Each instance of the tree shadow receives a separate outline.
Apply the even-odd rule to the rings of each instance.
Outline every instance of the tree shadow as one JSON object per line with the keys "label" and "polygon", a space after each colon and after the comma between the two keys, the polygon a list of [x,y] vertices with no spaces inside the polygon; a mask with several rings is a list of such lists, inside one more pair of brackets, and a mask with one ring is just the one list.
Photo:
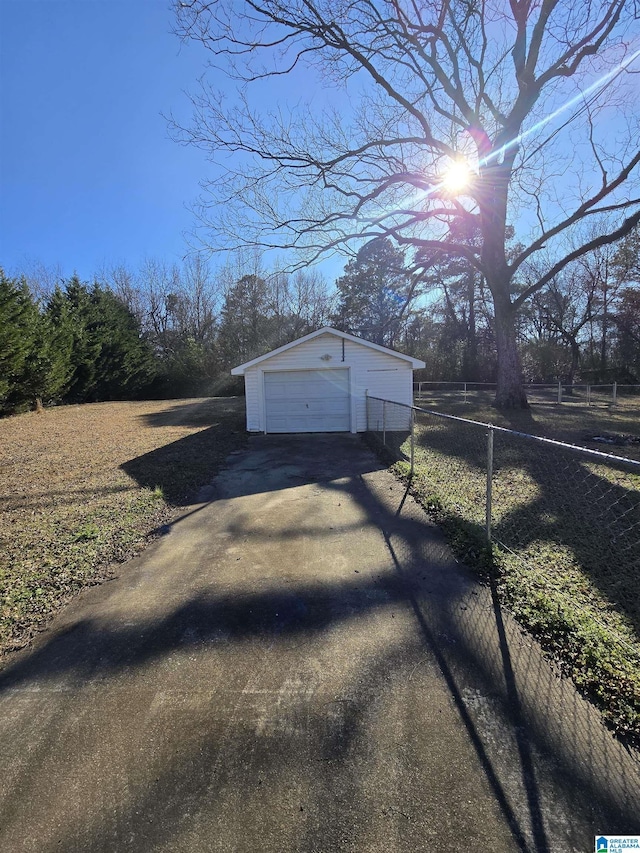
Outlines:
{"label": "tree shadow", "polygon": [[[631,463],[601,460],[581,454],[579,450],[540,444],[517,435],[495,431],[493,445],[493,538],[513,550],[525,549],[538,541],[550,541],[571,551],[576,561],[611,603],[629,617],[640,638],[640,604],[637,593],[637,570],[640,566],[640,493]],[[476,474],[479,496],[483,497],[487,458],[486,439],[487,431],[478,426],[443,421],[434,428],[428,428],[418,436],[417,445],[427,456],[430,450],[450,460],[462,460],[464,469]],[[527,484],[521,479],[522,472],[535,487],[533,495],[526,494]],[[611,474],[611,480],[602,475],[600,465],[604,465]],[[515,501],[515,508],[504,511],[502,507]],[[518,501],[518,492],[524,489],[523,497]]]}
{"label": "tree shadow", "polygon": [[[274,707],[274,732],[257,736],[256,721],[236,709],[218,716],[213,705],[201,705],[191,731],[142,784],[127,789],[109,821],[112,838],[127,838],[136,849],[150,849],[197,831],[207,834],[204,824],[234,832],[234,816],[243,815],[242,832],[246,849],[329,850],[356,841],[372,819],[366,792],[368,774],[377,759],[367,745],[370,717],[381,714],[380,695],[409,689],[414,672],[433,665],[458,715],[463,742],[479,766],[515,848],[526,853],[549,853],[553,819],[542,817],[553,793],[540,787],[542,767],[584,821],[595,817],[620,832],[638,827],[629,792],[632,783],[618,745],[610,741],[595,717],[559,686],[541,657],[503,616],[498,601],[453,563],[439,535],[404,495],[392,501],[366,475],[380,466],[373,460],[360,472],[353,444],[334,442],[336,458],[349,449],[353,475],[321,480],[321,487],[357,501],[367,524],[380,528],[389,556],[367,574],[284,586],[275,565],[271,569],[272,588],[259,590],[198,591],[161,618],[134,617],[130,623],[112,623],[107,616],[81,619],[19,659],[0,676],[0,693],[20,695],[20,690],[88,691],[105,681],[147,672],[151,663],[202,656],[224,656],[223,685],[234,686],[238,678],[234,649],[254,648],[265,665],[259,677],[277,684],[288,665],[278,658],[309,641],[315,647],[332,633],[402,606],[415,617],[414,639],[381,640],[374,655],[352,664],[338,694],[294,692]],[[105,827],[88,808],[39,849],[105,849]],[[419,849],[434,826],[417,808],[401,821],[409,849]],[[234,542],[256,534],[256,519],[234,520]],[[256,443],[266,465],[286,439]],[[43,759],[37,750],[24,760],[27,779]],[[180,707],[172,715],[172,726],[189,726],[189,713]],[[285,527],[270,534],[285,546],[296,532]],[[313,484],[314,459],[296,475]],[[241,775],[242,803],[229,793]],[[456,812],[455,794],[446,790],[443,795]],[[272,826],[264,806],[271,803],[276,816]],[[239,495],[249,494],[250,480],[240,484]],[[575,837],[576,848],[593,840]]]}
{"label": "tree shadow", "polygon": [[245,397],[210,397],[203,399],[197,399],[191,402],[181,402],[157,412],[146,413],[140,416],[145,426],[156,427],[176,426],[195,427],[205,427],[218,425],[223,421],[235,418],[244,415]]}
{"label": "tree shadow", "polygon": [[182,507],[210,499],[208,488],[216,475],[224,465],[229,455],[244,445],[246,438],[244,430],[229,428],[221,428],[216,424],[136,457],[122,464],[121,469],[141,487],[152,490],[160,487],[165,501],[173,506]]}
{"label": "tree shadow", "polygon": [[119,467],[143,488],[152,490],[160,488],[166,502],[174,506],[185,506],[204,499],[199,497],[198,491],[211,482],[230,454],[246,444],[246,432],[244,426],[244,399],[223,397],[180,403],[162,411],[149,413],[139,416],[145,425],[160,428],[166,427],[199,429],[182,438],[167,443],[126,462]]}
{"label": "tree shadow", "polygon": [[[534,567],[543,559],[557,570],[558,583],[566,588],[567,608],[576,587],[584,596],[582,573],[594,587],[601,623],[611,622],[610,614],[615,613],[630,632],[629,652],[633,655],[631,634],[640,639],[640,598],[638,594],[638,571],[640,567],[640,490],[627,462],[606,462],[607,477],[596,461],[573,449],[542,445],[525,438],[494,431],[493,539]],[[463,527],[465,546],[477,556],[483,554],[484,525],[481,519],[484,500],[483,478],[486,464],[481,427],[476,427],[473,441],[461,440],[457,423],[452,422],[449,429],[430,430],[420,438],[427,453],[430,447],[450,462],[451,489],[460,489],[460,481],[465,484],[466,500],[474,492],[477,518],[469,519],[466,504],[458,514],[451,513],[451,495],[441,494],[450,510],[440,508],[439,518],[460,546]],[[573,616],[564,617],[565,605],[559,602],[556,626],[549,637],[543,634],[545,644],[570,659],[583,692],[593,697],[602,697],[602,675],[574,635]],[[637,743],[637,732],[628,733],[628,706],[637,704],[633,686],[617,666],[615,690],[605,709],[611,724],[622,738]],[[443,461],[425,456],[425,476],[430,479],[433,467],[440,471]],[[462,474],[455,478],[456,460],[463,460]],[[532,577],[531,582],[537,590],[541,582]],[[556,602],[557,592],[551,587],[550,597]],[[436,489],[448,488],[441,482]],[[524,602],[525,615],[529,603]]]}
{"label": "tree shadow", "polygon": [[580,569],[587,574],[613,608],[627,617],[640,640],[640,601],[638,597],[638,574],[640,564],[640,482],[625,462],[607,461],[606,466],[609,478],[604,476],[598,462],[575,451],[552,446],[538,447],[502,433],[494,437],[495,508],[500,513],[500,487],[510,492],[510,478],[514,470],[524,471],[537,486],[537,496],[501,515],[494,528],[495,539],[513,550],[526,549],[538,542],[552,542],[571,553]]}
{"label": "tree shadow", "polygon": [[[385,467],[374,457],[362,458],[362,443],[358,437],[350,434],[321,434],[252,436],[250,455],[232,456],[232,465],[223,465],[230,451],[237,451],[237,436],[211,427],[135,458],[122,465],[123,470],[145,488],[161,487],[166,500],[179,507],[214,500],[220,497],[239,497],[253,492],[256,467],[261,467],[260,489],[266,492],[317,482],[326,483],[344,476],[358,464],[363,472]],[[318,461],[323,468],[319,476]],[[283,453],[290,458],[283,462]]]}

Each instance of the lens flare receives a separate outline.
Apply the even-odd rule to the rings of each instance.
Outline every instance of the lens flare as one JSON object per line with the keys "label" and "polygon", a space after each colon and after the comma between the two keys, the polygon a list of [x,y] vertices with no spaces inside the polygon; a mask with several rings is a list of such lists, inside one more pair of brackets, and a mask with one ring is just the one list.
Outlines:
{"label": "lens flare", "polygon": [[448,166],[442,177],[442,185],[447,192],[452,193],[459,193],[468,187],[472,179],[473,173],[468,163],[464,160],[453,160]]}
{"label": "lens flare", "polygon": [[534,125],[481,160],[479,166],[489,165],[492,161],[500,161],[508,150],[518,145],[529,136],[542,128],[587,98],[599,88],[604,87],[637,59],[640,58],[640,49],[637,49],[614,68],[597,79],[584,90],[565,102],[554,111],[539,121]]}

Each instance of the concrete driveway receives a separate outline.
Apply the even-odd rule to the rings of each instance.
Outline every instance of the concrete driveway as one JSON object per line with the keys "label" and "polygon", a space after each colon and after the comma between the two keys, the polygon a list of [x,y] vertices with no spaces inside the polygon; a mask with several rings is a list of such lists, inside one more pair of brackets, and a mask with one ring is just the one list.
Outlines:
{"label": "concrete driveway", "polygon": [[591,707],[551,670],[536,646],[493,602],[491,594],[454,561],[436,529],[358,438],[338,435],[254,438],[245,452],[236,454],[197,504],[144,554],[123,567],[120,578],[83,594],[57,618],[33,647],[15,656],[0,678],[0,851],[246,851],[252,853],[359,851],[526,851],[567,853],[593,851],[595,833],[639,833],[640,795],[637,758],[612,739]]}

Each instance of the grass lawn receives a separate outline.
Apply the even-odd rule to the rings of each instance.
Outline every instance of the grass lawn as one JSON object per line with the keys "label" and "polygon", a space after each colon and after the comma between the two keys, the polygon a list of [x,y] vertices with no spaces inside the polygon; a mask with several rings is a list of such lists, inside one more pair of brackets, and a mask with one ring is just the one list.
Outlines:
{"label": "grass lawn", "polygon": [[199,486],[209,483],[229,453],[245,444],[244,398],[209,398],[205,399],[140,402],[118,402],[59,407],[0,420],[0,662],[8,650],[22,647],[77,590],[115,576],[121,563],[140,551],[161,526],[180,514],[179,508],[195,501]]}
{"label": "grass lawn", "polygon": [[[630,742],[640,746],[640,473],[630,465],[601,462],[579,454],[495,431],[492,523],[495,545],[490,554],[485,545],[485,516],[487,429],[419,414],[416,423],[416,467],[411,489],[444,527],[457,554],[491,577],[501,598],[521,622],[534,632],[585,694],[599,706],[611,727]],[[423,407],[638,460],[640,444],[610,446],[588,440],[599,434],[640,435],[640,409],[627,402],[617,408],[535,405],[527,412],[499,413],[483,401],[465,405],[460,399],[443,400],[441,395],[436,404]],[[408,464],[399,461],[395,471],[406,477]],[[408,441],[401,450],[408,455]]]}
{"label": "grass lawn", "polygon": [[530,409],[507,412],[500,412],[491,406],[493,391],[469,396],[469,402],[465,404],[459,391],[448,394],[441,394],[415,404],[420,407],[486,423],[574,444],[640,461],[640,443],[617,446],[592,441],[593,436],[609,433],[640,436],[640,398],[621,398],[616,408],[606,405],[588,406],[570,402],[559,405],[551,403],[540,404],[532,403]]}

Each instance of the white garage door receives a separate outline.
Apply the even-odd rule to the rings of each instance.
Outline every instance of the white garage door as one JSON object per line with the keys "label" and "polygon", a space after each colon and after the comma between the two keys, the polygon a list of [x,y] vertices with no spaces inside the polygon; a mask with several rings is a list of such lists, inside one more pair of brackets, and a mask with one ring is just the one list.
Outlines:
{"label": "white garage door", "polygon": [[298,371],[264,372],[265,392],[266,428],[267,433],[334,432],[350,431],[349,369],[299,370]]}

